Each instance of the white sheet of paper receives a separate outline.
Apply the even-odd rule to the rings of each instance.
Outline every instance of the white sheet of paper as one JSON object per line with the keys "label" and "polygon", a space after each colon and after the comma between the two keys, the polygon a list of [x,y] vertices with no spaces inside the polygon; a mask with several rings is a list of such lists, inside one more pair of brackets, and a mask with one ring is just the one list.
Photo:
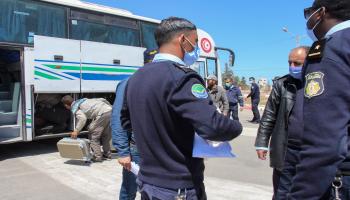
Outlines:
{"label": "white sheet of paper", "polygon": [[232,150],[231,145],[227,142],[218,142],[208,141],[202,138],[197,134],[195,134],[193,151],[193,155],[191,156],[198,158],[232,158],[237,157],[231,152]]}
{"label": "white sheet of paper", "polygon": [[131,170],[130,171],[137,176],[139,172],[140,166],[139,168],[139,164],[138,166],[135,162],[131,162]]}

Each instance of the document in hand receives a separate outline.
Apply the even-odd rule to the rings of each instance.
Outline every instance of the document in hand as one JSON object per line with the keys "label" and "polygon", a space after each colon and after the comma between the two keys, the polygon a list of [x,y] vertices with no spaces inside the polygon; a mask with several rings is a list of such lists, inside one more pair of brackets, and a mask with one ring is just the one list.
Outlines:
{"label": "document in hand", "polygon": [[229,143],[230,142],[216,142],[208,141],[200,137],[199,135],[195,134],[193,151],[193,155],[191,156],[198,158],[232,158],[236,157],[231,151],[233,150],[232,149]]}

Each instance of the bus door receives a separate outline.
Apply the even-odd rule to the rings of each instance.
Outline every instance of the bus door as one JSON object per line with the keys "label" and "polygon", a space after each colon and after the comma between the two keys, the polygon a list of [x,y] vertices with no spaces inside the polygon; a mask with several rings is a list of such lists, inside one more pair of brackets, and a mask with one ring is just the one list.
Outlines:
{"label": "bus door", "polygon": [[22,125],[22,87],[23,83],[22,79],[23,75],[23,51],[24,50],[6,46],[0,46],[0,143],[9,143],[23,140]]}
{"label": "bus door", "polygon": [[204,58],[199,58],[197,62],[192,65],[191,68],[192,69],[195,71],[205,80],[207,76],[206,61]]}
{"label": "bus door", "polygon": [[145,50],[144,48],[121,45],[102,43],[93,42],[87,41],[82,41],[81,44],[82,70],[82,74],[81,93],[95,93],[114,92],[119,81],[123,80],[129,77],[139,69],[139,68],[143,66],[143,53]]}
{"label": "bus door", "polygon": [[218,77],[217,63],[216,59],[208,58],[206,60],[207,70],[208,76],[210,75],[214,75]]}

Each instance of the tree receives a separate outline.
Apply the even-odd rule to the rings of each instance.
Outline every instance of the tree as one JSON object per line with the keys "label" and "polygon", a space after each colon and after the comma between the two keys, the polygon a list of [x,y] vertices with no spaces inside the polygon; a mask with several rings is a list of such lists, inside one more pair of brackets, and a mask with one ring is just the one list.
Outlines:
{"label": "tree", "polygon": [[228,65],[228,63],[225,63],[225,70],[223,74],[222,72],[222,77],[223,81],[222,79],[223,86],[225,83],[225,79],[228,78],[234,78],[234,74],[232,70]]}

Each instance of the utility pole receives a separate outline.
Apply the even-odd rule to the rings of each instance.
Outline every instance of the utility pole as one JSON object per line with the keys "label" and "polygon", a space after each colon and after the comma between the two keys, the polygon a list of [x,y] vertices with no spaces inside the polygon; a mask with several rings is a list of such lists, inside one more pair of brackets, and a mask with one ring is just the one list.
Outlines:
{"label": "utility pole", "polygon": [[301,35],[292,33],[289,31],[287,27],[283,27],[282,30],[282,31],[287,33],[291,35],[295,40],[296,44],[296,47],[299,47],[301,44],[301,40],[304,36],[305,38],[305,35]]}

